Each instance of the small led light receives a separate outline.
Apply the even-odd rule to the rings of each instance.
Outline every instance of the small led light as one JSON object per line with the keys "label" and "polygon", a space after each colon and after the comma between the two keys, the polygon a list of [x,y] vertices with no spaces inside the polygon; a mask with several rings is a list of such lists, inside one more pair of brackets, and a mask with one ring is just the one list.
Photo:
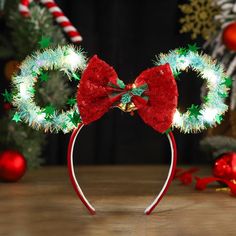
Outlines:
{"label": "small led light", "polygon": [[202,73],[204,78],[208,78],[207,79],[212,85],[216,85],[218,81],[218,77],[217,76],[213,70],[212,70],[207,69],[202,72],[204,73]]}
{"label": "small led light", "polygon": [[66,63],[70,65],[73,70],[78,69],[76,68],[83,69],[85,65],[85,62],[84,57],[71,50],[69,50],[68,54],[65,58]]}
{"label": "small led light", "polygon": [[43,121],[44,120],[46,115],[44,114],[46,113],[42,113],[38,115],[37,116],[36,118],[38,122]]}
{"label": "small led light", "polygon": [[188,59],[185,58],[183,59],[180,58],[179,63],[178,61],[178,66],[180,70],[185,71],[189,65],[189,63],[190,63]]}
{"label": "small led light", "polygon": [[215,120],[215,118],[219,112],[217,109],[213,108],[204,108],[206,109],[202,110],[201,114],[203,115],[203,119],[207,122],[209,123],[213,123]]}
{"label": "small led light", "polygon": [[173,123],[176,124],[180,125],[182,120],[181,117],[181,116],[178,110],[176,110],[176,111],[173,118]]}
{"label": "small led light", "polygon": [[22,83],[20,85],[20,95],[23,99],[27,99],[30,98],[29,94],[27,90],[28,86],[26,85],[28,84]]}

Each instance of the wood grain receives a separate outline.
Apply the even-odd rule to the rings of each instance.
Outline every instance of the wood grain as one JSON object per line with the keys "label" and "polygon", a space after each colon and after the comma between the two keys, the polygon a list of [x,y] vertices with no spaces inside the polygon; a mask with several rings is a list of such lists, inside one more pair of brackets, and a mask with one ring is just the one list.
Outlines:
{"label": "wood grain", "polygon": [[[236,199],[223,192],[215,192],[214,188],[203,192],[194,191],[193,186],[181,186],[178,181],[174,181],[168,193],[152,215],[148,216],[143,214],[144,209],[158,192],[167,173],[167,166],[94,166],[88,167],[84,166],[78,169],[78,178],[85,193],[98,212],[96,216],[89,215],[73,191],[65,167],[44,167],[38,170],[28,172],[20,182],[11,184],[0,183],[0,236],[45,236],[50,235],[62,236],[66,235],[91,236],[130,236],[187,235],[208,235],[236,235],[235,217],[236,213]],[[205,175],[209,174],[210,170],[202,167],[200,174]]]}

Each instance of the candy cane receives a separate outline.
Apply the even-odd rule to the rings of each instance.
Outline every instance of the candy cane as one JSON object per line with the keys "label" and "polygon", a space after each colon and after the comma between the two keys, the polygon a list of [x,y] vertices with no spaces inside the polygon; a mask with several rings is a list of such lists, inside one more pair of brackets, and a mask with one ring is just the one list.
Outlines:
{"label": "candy cane", "polygon": [[[46,7],[47,7],[50,12],[53,16],[54,18],[57,22],[62,28],[65,33],[69,36],[71,41],[75,43],[78,43],[82,41],[82,38],[80,34],[76,29],[58,6],[53,0],[40,0],[41,3]],[[31,0],[21,0],[19,6],[19,10],[21,14],[25,17],[31,16],[30,15],[29,4],[33,1]]]}
{"label": "candy cane", "polygon": [[19,4],[19,11],[24,17],[28,17],[30,15],[29,12],[29,4],[33,1],[31,0],[21,0]]}

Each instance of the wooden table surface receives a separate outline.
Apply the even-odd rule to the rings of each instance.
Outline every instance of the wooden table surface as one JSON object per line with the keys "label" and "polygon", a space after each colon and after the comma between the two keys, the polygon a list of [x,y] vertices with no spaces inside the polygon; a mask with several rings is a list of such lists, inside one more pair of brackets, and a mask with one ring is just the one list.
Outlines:
{"label": "wooden table surface", "polygon": [[[152,215],[148,216],[143,214],[145,207],[150,203],[161,187],[167,172],[167,166],[83,166],[78,169],[79,175],[79,181],[85,193],[91,202],[96,207],[97,215],[93,216],[89,215],[77,197],[71,186],[65,167],[42,167],[41,169],[28,172],[20,182],[11,184],[0,183],[0,236],[65,236],[75,235],[82,236],[140,236],[177,235],[181,236],[200,235],[221,235],[236,235],[236,199],[225,192],[215,192],[214,188],[201,192],[195,191],[192,186],[181,186],[177,180],[173,182],[168,193]],[[202,167],[200,175],[210,174],[209,169]]]}

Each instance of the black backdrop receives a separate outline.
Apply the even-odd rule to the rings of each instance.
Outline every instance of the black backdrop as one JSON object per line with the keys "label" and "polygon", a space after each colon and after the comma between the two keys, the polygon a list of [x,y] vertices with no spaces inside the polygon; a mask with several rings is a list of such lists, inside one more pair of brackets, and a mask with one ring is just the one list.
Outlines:
{"label": "black backdrop", "polygon": [[[157,54],[191,43],[189,36],[179,34],[179,25],[178,21],[180,14],[178,7],[180,1],[174,0],[150,0],[146,1],[128,0],[61,0],[57,2],[81,33],[84,39],[81,45],[88,53],[88,57],[96,54],[114,67],[118,74],[120,79],[127,83],[133,81],[138,74],[143,70],[152,66],[152,61]],[[132,117],[128,114],[123,113],[117,109],[113,109],[100,120],[87,126],[82,132],[77,141],[76,150],[76,158],[80,163],[87,164],[114,164],[143,163],[147,164],[154,163],[167,163],[169,160],[169,150],[168,143],[165,136],[157,133],[151,128],[144,124],[140,118],[136,115]],[[179,153],[179,163],[205,162],[199,151],[198,146],[200,135],[188,135],[180,134],[177,129],[175,132]],[[44,156],[47,164],[64,164],[66,161],[66,151],[69,138],[69,135],[58,134],[60,135],[48,135],[49,142],[44,152]],[[196,79],[188,80],[186,74],[178,84],[180,95],[179,100],[180,107],[186,108],[192,103],[200,103],[199,95],[200,91],[201,81]]]}

